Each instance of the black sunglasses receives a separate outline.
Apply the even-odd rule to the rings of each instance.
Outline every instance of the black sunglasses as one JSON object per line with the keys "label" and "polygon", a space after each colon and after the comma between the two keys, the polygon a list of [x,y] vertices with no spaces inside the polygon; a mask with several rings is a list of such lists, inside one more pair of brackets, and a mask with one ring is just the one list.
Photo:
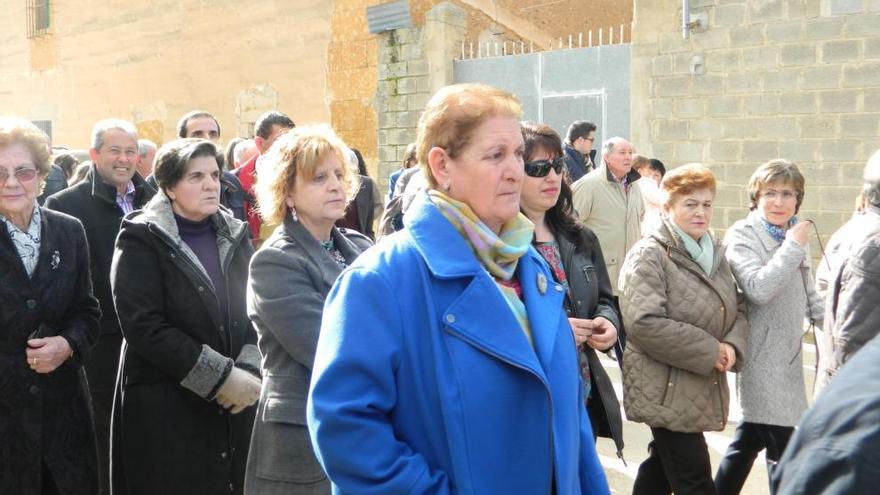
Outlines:
{"label": "black sunglasses", "polygon": [[549,174],[551,167],[557,174],[561,174],[564,167],[564,160],[561,156],[551,161],[549,160],[539,160],[529,161],[524,163],[524,169],[527,176],[538,178],[544,177]]}

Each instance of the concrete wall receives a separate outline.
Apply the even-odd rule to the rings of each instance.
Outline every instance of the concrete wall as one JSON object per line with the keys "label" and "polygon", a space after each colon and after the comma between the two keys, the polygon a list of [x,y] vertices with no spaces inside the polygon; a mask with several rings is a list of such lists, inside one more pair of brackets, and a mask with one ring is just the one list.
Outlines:
{"label": "concrete wall", "polygon": [[[691,0],[692,14],[705,13],[709,24],[684,41],[680,32],[681,2],[676,0],[635,0],[632,72],[632,136],[638,149],[674,165],[700,160],[713,168],[720,182],[714,226],[723,228],[746,214],[748,202],[745,184],[757,165],[779,156],[797,161],[807,178],[807,192],[800,216],[814,219],[825,237],[850,216],[865,161],[880,145],[880,2],[855,0]],[[704,73],[694,75],[690,72],[696,57],[703,57]]]}

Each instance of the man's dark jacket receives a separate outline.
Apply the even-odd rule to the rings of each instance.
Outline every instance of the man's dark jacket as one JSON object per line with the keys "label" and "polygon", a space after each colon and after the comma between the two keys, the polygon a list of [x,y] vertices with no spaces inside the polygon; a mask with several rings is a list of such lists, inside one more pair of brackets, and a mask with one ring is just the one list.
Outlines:
{"label": "man's dark jacket", "polygon": [[880,485],[880,386],[880,337],[875,337],[844,365],[813,406],[806,412],[791,439],[778,465],[771,474],[771,492],[778,495],[801,494],[876,494]]}
{"label": "man's dark jacket", "polygon": [[[73,186],[49,197],[45,203],[47,208],[65,213],[79,219],[84,226],[89,246],[93,287],[102,312],[100,325],[102,334],[119,333],[119,323],[113,303],[110,284],[110,269],[116,239],[124,213],[116,202],[116,188],[102,180],[93,164],[84,180]],[[134,209],[141,209],[157,191],[143,180],[139,175],[135,174],[132,180],[135,186],[134,201]]]}

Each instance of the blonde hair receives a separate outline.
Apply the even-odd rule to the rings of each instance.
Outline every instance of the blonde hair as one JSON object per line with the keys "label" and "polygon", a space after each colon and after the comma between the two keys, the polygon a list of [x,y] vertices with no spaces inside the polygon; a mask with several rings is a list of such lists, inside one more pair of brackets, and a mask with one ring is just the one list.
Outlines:
{"label": "blonde hair", "polygon": [[433,147],[442,148],[450,158],[455,159],[469,143],[474,129],[489,118],[501,116],[510,117],[516,120],[520,120],[522,113],[521,105],[511,93],[490,86],[479,84],[457,84],[443,87],[431,98],[419,120],[416,144],[418,161],[431,188],[436,188],[438,184],[432,173],[427,160],[428,154]]}
{"label": "blonde hair", "polygon": [[342,169],[342,179],[346,199],[354,197],[360,185],[358,178],[349,168],[344,153],[345,145],[328,125],[324,125],[299,126],[279,137],[268,152],[263,156],[260,171],[254,187],[260,216],[266,223],[281,224],[288,213],[286,200],[298,180],[310,180],[314,177],[316,168],[332,155],[337,159]]}
{"label": "blonde hair", "polygon": [[778,183],[789,184],[795,189],[797,200],[795,212],[797,213],[803,201],[805,189],[805,179],[795,162],[784,159],[775,159],[767,162],[758,167],[752,175],[748,184],[748,190],[750,202],[749,209],[756,210],[760,193],[770,184],[775,182]]}
{"label": "blonde hair", "polygon": [[665,175],[661,182],[660,187],[665,198],[663,203],[667,206],[671,206],[674,200],[678,197],[689,194],[695,191],[703,189],[709,189],[714,195],[716,192],[716,180],[714,175],[710,169],[699,163],[686,164],[674,169]]}

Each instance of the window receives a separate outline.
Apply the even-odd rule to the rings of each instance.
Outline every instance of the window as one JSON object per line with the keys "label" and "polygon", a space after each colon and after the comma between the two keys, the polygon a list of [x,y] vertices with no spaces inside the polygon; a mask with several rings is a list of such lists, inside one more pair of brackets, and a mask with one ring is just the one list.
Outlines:
{"label": "window", "polygon": [[50,25],[50,0],[26,0],[26,7],[28,34],[28,38],[34,38],[48,33]]}

